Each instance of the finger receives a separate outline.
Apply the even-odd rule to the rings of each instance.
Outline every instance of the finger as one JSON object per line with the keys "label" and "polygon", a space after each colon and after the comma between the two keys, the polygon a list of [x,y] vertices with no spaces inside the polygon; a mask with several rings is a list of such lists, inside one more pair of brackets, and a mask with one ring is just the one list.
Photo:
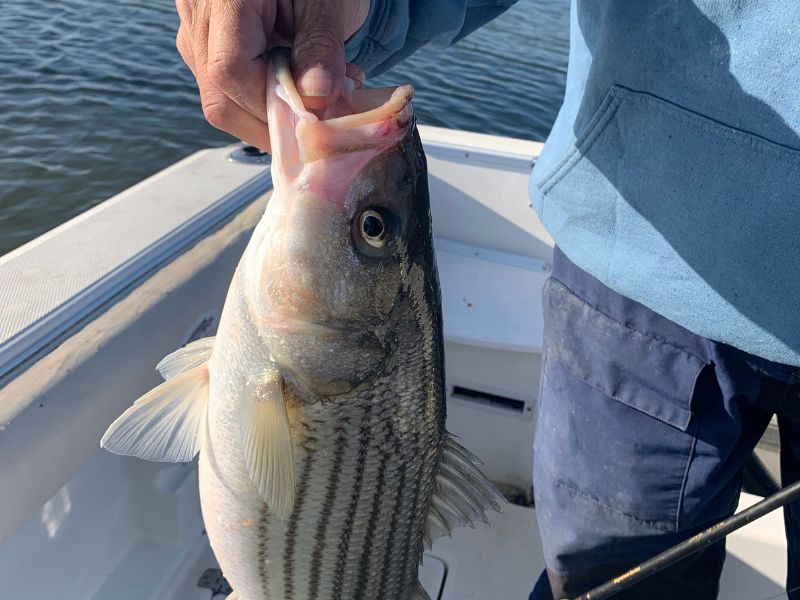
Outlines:
{"label": "finger", "polygon": [[273,2],[250,2],[246,0],[224,2],[214,2],[211,12],[208,39],[208,54],[206,72],[210,82],[241,107],[260,120],[266,123],[266,62],[261,57],[267,47],[267,39],[275,19],[275,6]]}
{"label": "finger", "polygon": [[208,44],[211,15],[209,3],[196,0],[175,0],[181,22],[176,39],[176,46],[197,80],[204,116],[211,125],[265,151],[269,151],[270,147],[268,129],[266,124],[250,114],[223,93],[209,78],[207,73],[208,55]]}
{"label": "finger", "polygon": [[292,51],[292,70],[298,90],[307,106],[311,108],[323,108],[335,102],[341,92],[342,79],[345,74],[344,47],[344,12],[337,9],[339,3],[329,2],[314,2],[310,0],[296,0],[294,5],[295,25],[295,36]]}
{"label": "finger", "polygon": [[365,75],[362,69],[357,65],[353,63],[347,63],[345,75],[355,81],[355,88],[362,88],[364,84],[365,80]]}
{"label": "finger", "polygon": [[238,138],[266,152],[270,152],[271,149],[267,125],[242,108],[212,84],[206,81],[199,85],[204,116],[209,123],[216,128],[225,131]]}

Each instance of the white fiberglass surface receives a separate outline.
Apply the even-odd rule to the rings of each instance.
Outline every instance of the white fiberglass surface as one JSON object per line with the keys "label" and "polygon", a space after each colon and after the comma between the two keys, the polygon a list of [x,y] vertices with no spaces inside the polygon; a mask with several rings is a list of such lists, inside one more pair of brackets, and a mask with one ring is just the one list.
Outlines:
{"label": "white fiberglass surface", "polygon": [[[3,582],[2,597],[30,600],[82,600],[90,598],[152,598],[154,592],[181,562],[188,543],[200,534],[202,527],[196,496],[197,480],[193,465],[154,465],[131,459],[120,460],[105,452],[97,452],[75,477],[54,494],[26,523],[0,545],[0,578]],[[117,590],[124,581],[126,590],[123,594]]]}
{"label": "white fiberglass surface", "polygon": [[233,147],[199,152],[126,190],[12,252],[0,258],[0,375],[11,369],[121,289],[179,249],[188,247],[211,228],[265,192],[270,186],[269,172],[266,167],[233,163],[226,160]]}

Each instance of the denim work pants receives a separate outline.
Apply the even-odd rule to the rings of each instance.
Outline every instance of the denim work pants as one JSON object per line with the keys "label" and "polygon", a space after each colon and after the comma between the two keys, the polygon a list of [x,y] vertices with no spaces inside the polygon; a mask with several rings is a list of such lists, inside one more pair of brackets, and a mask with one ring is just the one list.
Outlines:
{"label": "denim work pants", "polygon": [[[617,575],[734,512],[740,494],[743,467],[773,415],[759,406],[760,394],[795,393],[800,382],[796,368],[771,362],[698,336],[614,291],[571,263],[559,249],[555,249],[553,273],[544,288],[545,351],[534,459],[534,494],[547,567],[529,598],[533,600],[572,598]],[[619,594],[619,598],[687,600],[716,598],[725,552],[723,541]],[[800,478],[800,421],[780,417],[782,480],[785,485]],[[800,503],[795,503],[784,513],[789,546],[788,590],[800,584]],[[800,599],[800,592],[793,592],[792,600]]]}

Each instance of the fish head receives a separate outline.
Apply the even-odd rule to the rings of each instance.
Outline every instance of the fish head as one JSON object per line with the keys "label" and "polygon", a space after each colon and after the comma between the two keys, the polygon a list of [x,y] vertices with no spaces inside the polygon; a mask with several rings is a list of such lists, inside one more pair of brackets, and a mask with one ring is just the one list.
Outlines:
{"label": "fish head", "polygon": [[284,372],[315,395],[332,396],[360,389],[381,372],[395,347],[392,323],[397,320],[412,264],[432,260],[431,236],[425,160],[410,105],[412,93],[411,86],[374,90],[349,89],[324,115],[306,110],[300,101],[288,70],[288,59],[272,57],[270,66],[269,123],[273,145],[272,175],[275,189],[256,235],[258,248],[248,269],[252,311],[274,361]]}

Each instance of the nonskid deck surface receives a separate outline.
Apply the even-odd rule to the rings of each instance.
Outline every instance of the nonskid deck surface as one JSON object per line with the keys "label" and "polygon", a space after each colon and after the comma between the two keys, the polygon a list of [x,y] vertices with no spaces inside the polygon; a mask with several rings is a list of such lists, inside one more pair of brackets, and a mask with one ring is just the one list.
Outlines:
{"label": "nonskid deck surface", "polygon": [[[533,509],[509,505],[503,515],[495,516],[491,528],[479,523],[475,530],[461,529],[455,531],[452,539],[442,538],[435,543],[431,552],[426,553],[420,572],[420,579],[433,600],[525,600],[543,566],[542,550]],[[782,539],[781,514],[776,512],[730,535],[727,543],[728,551],[719,598],[727,600],[772,600],[785,598],[783,583],[785,576],[785,543]],[[200,539],[169,587],[159,600],[225,600],[228,589],[219,576],[218,567],[205,537]],[[755,497],[743,495],[739,510],[757,501]],[[197,584],[203,578],[203,587]]]}

